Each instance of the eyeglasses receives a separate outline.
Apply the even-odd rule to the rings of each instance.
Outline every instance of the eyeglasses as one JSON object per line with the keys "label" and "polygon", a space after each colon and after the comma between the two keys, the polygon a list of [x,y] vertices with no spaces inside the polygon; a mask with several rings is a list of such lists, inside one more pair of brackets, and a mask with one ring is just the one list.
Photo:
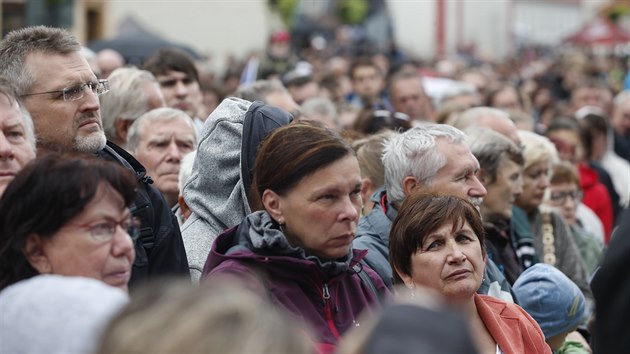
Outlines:
{"label": "eyeglasses", "polygon": [[75,224],[70,226],[78,227],[88,231],[93,239],[99,243],[103,243],[110,242],[115,235],[117,226],[120,226],[129,236],[134,241],[140,237],[140,219],[133,217],[129,217],[120,221],[106,220],[93,224]]}
{"label": "eyeglasses", "polygon": [[392,118],[405,121],[409,121],[410,119],[408,115],[404,113],[400,112],[393,112],[386,110],[376,110],[372,113],[374,117],[389,119],[391,119]]}
{"label": "eyeglasses", "polygon": [[551,192],[550,195],[550,199],[552,203],[557,204],[564,204],[566,201],[567,197],[571,197],[573,201],[577,202],[581,202],[581,201],[583,197],[583,192],[579,190],[573,190],[575,191],[555,192]]}
{"label": "eyeglasses", "polygon": [[100,80],[96,81],[92,81],[74,86],[66,88],[59,90],[44,92],[25,94],[20,97],[36,95],[47,94],[59,93],[58,98],[63,98],[64,101],[72,101],[80,99],[84,96],[85,88],[88,87],[92,92],[98,96],[107,93],[110,89],[108,80]]}

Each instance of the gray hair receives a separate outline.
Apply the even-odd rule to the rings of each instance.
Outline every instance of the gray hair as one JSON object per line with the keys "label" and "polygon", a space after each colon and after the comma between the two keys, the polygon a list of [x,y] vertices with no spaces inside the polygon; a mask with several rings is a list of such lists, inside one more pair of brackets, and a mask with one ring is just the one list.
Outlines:
{"label": "gray hair", "polygon": [[510,160],[522,166],[524,162],[523,156],[519,147],[506,137],[488,128],[472,127],[464,131],[467,135],[467,142],[471,151],[478,161],[480,165],[480,169],[490,177],[490,183],[494,182],[497,176],[499,166],[503,156],[507,156]]}
{"label": "gray hair", "polygon": [[330,99],[322,97],[314,97],[309,99],[308,99],[302,104],[300,109],[302,114],[307,117],[314,115],[323,115],[331,118],[335,125],[335,126],[339,126],[337,110],[334,104]]}
{"label": "gray hair", "polygon": [[237,90],[232,94],[232,96],[253,102],[254,101],[261,101],[266,102],[265,97],[269,94],[274,92],[278,92],[289,93],[280,80],[259,80],[251,84],[239,86]]}
{"label": "gray hair", "polygon": [[492,116],[493,117],[498,117],[499,119],[510,120],[509,114],[506,112],[496,108],[488,107],[476,107],[468,109],[460,114],[456,120],[452,125],[461,130],[464,130],[471,127],[477,126],[480,121],[482,117]]}
{"label": "gray hair", "polygon": [[117,140],[121,138],[117,136],[115,125],[116,120],[136,120],[138,117],[147,112],[147,97],[141,86],[146,83],[157,83],[156,78],[149,71],[143,70],[133,67],[127,67],[114,70],[108,78],[110,86],[110,92],[106,95],[100,96],[101,115],[104,129],[107,137],[111,140]]}
{"label": "gray hair", "polygon": [[410,176],[415,177],[417,181],[426,185],[431,185],[437,173],[446,164],[446,159],[437,149],[437,138],[443,138],[454,144],[465,143],[466,135],[461,131],[449,125],[429,123],[422,123],[403,133],[395,135],[386,141],[382,158],[385,171],[385,184],[389,200],[396,203],[402,202],[405,197],[402,185],[404,178]]}
{"label": "gray hair", "polygon": [[[129,129],[127,140],[127,148],[132,152],[136,150],[141,139],[141,136],[143,132],[143,122],[151,123],[168,121],[172,121],[183,117],[190,125],[194,133],[195,131],[193,120],[187,113],[178,109],[167,107],[153,109],[145,113],[136,119]],[[194,143],[196,146],[196,134],[194,134]]]}
{"label": "gray hair", "polygon": [[22,28],[11,32],[0,42],[0,75],[5,77],[16,86],[16,92],[17,96],[27,94],[36,80],[32,73],[25,69],[25,60],[28,55],[34,53],[39,53],[63,55],[69,53],[81,51],[81,46],[77,39],[70,33],[64,29],[41,26]]}

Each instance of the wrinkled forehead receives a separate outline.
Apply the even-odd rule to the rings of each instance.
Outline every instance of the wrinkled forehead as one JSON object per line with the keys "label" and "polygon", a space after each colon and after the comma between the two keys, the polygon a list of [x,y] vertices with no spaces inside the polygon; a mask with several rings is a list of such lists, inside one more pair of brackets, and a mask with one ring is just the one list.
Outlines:
{"label": "wrinkled forehead", "polygon": [[33,88],[44,88],[48,90],[61,89],[70,85],[87,82],[96,78],[87,61],[80,52],[72,52],[65,54],[59,54],[39,52],[34,52],[27,55],[25,62],[25,68],[34,80]]}

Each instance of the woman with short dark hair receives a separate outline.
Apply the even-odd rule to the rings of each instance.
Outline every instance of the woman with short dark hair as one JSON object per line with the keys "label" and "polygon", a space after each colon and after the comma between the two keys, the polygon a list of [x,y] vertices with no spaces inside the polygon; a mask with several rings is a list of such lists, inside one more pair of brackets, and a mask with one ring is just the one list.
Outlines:
{"label": "woman with short dark hair", "polygon": [[470,202],[454,196],[414,193],[405,199],[393,224],[389,237],[390,260],[396,282],[402,283],[413,292],[416,286],[428,287],[440,293],[449,303],[462,311],[467,320],[478,350],[482,353],[551,353],[540,327],[524,310],[517,305],[505,302],[499,299],[475,293],[481,284],[485,266],[486,255],[484,245],[484,233],[480,214]]}
{"label": "woman with short dark hair", "polygon": [[121,166],[85,155],[73,154],[48,154],[31,161],[13,180],[0,200],[0,290],[12,284],[39,274],[53,274],[94,278],[113,286],[126,290],[135,256],[132,238],[138,237],[138,224],[131,216],[128,206],[135,198],[137,185],[135,177]]}

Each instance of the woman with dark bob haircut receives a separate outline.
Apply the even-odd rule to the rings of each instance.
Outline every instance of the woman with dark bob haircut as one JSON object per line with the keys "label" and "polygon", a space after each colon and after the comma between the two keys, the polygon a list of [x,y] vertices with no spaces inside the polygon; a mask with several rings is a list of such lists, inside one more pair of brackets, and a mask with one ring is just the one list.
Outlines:
{"label": "woman with dark bob haircut", "polygon": [[387,297],[388,291],[376,273],[359,263],[368,251],[351,249],[361,209],[361,177],[359,165],[351,146],[336,133],[314,122],[298,121],[277,129],[264,140],[257,155],[254,172],[254,185],[264,208],[249,215],[237,226],[227,230],[216,238],[206,263],[203,275],[206,279],[229,276],[234,277],[262,296],[270,298],[274,304],[285,310],[297,320],[311,327],[315,344],[320,352],[332,352],[342,334],[351,327],[358,326],[358,316],[364,309],[379,304],[379,297]]}
{"label": "woman with dark bob haircut", "polygon": [[132,238],[137,237],[137,222],[133,219],[127,206],[132,202],[136,194],[137,183],[135,177],[121,166],[85,155],[73,154],[47,154],[32,161],[26,165],[10,184],[0,200],[0,290],[16,282],[41,274],[53,274],[94,278],[126,291],[135,255]]}
{"label": "woman with dark bob haircut", "polygon": [[551,353],[540,327],[521,307],[489,296],[475,293],[481,284],[485,266],[484,230],[479,212],[470,202],[455,196],[415,193],[406,198],[400,208],[389,235],[389,256],[396,282],[402,283],[413,292],[416,286],[428,287],[440,293],[448,303],[461,310],[468,321],[472,336],[480,353]]}

